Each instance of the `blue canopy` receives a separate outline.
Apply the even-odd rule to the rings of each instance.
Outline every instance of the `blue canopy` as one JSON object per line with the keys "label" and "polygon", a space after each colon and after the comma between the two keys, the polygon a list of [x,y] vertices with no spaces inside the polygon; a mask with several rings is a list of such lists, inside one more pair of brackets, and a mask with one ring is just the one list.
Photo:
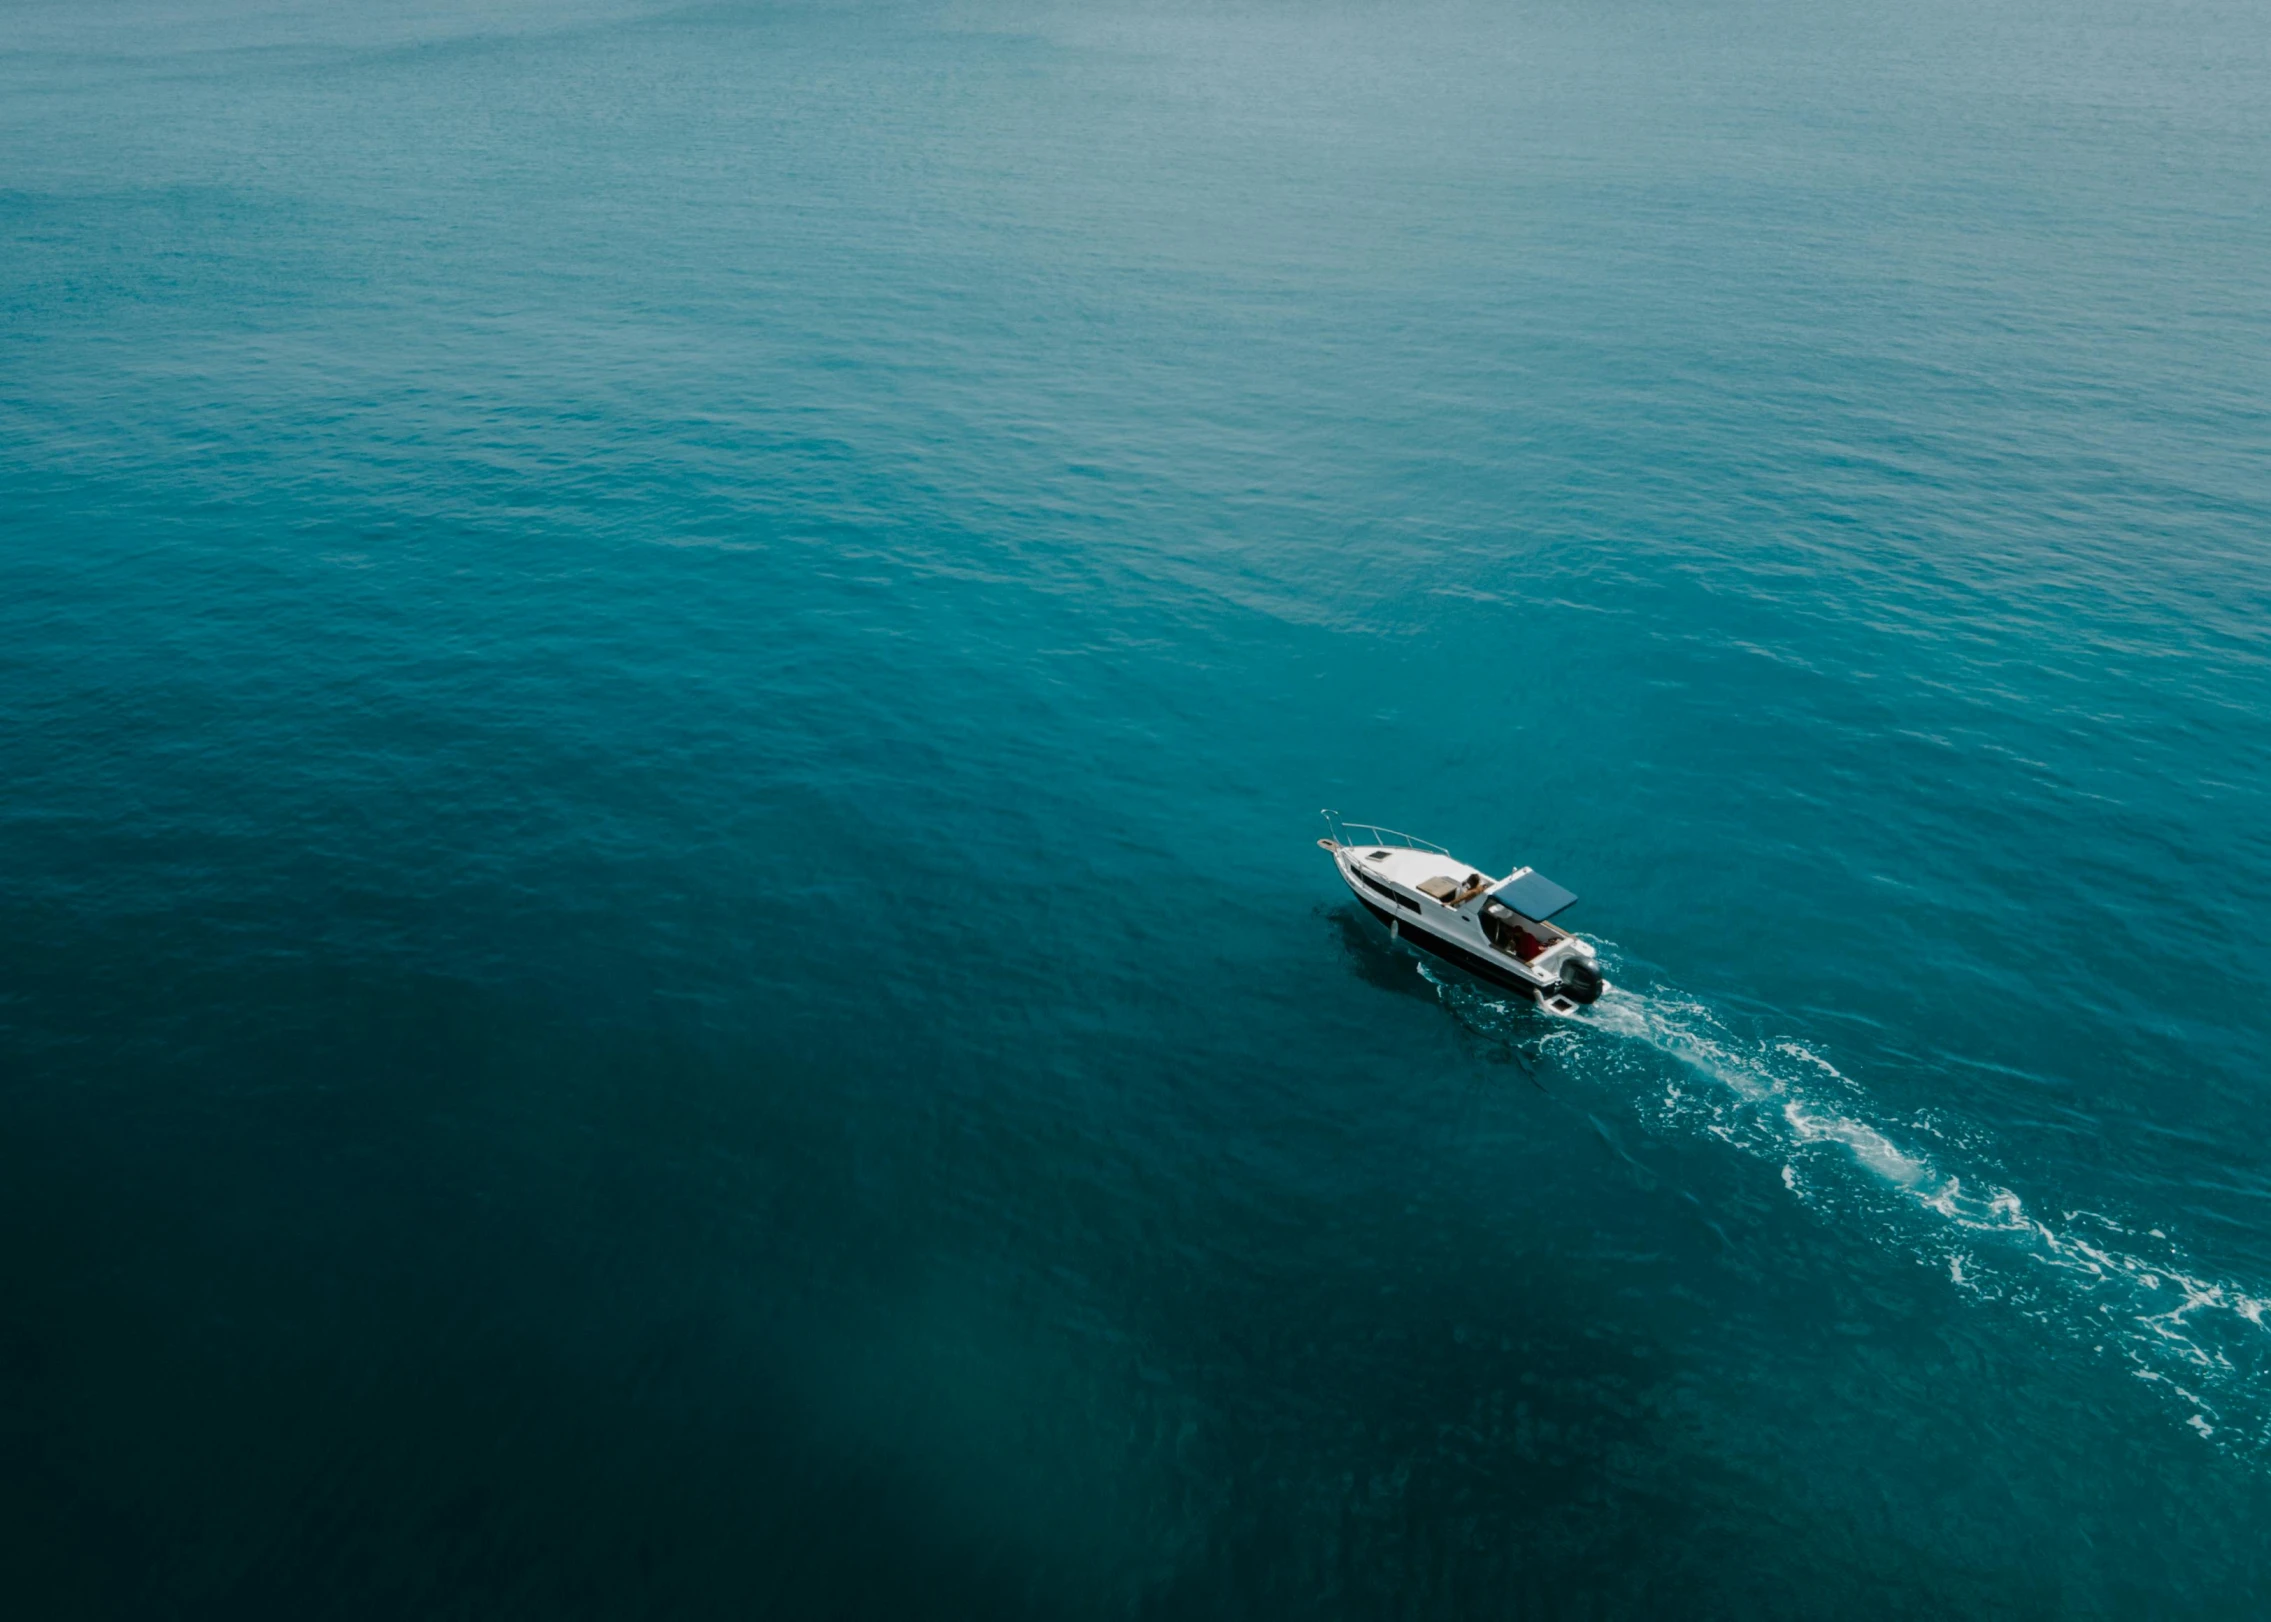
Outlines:
{"label": "blue canopy", "polygon": [[1571,905],[1578,899],[1576,895],[1535,871],[1526,871],[1492,891],[1492,897],[1514,911],[1534,920],[1543,921]]}

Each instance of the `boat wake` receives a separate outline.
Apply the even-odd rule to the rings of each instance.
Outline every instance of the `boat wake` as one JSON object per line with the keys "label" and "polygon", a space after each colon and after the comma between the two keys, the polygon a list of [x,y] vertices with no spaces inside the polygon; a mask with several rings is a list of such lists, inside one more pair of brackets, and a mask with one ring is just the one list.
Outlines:
{"label": "boat wake", "polygon": [[2014,1311],[2097,1353],[2122,1360],[2131,1375],[2160,1389],[2200,1437],[2248,1452],[2271,1452],[2271,1291],[2216,1278],[2187,1259],[2165,1230],[2084,1208],[2040,1214],[1992,1172],[1988,1145],[1957,1123],[1929,1112],[1885,1125],[1858,1085],[1801,1041],[1741,1036],[1701,1002],[1674,992],[1613,987],[1579,1020],[1541,1020],[1531,1008],[1422,964],[1420,970],[1470,1029],[1516,1044],[1541,1065],[1589,1082],[1614,1083],[1661,1130],[1701,1133],[1777,1166],[1791,1197],[1828,1217],[1859,1217],[1967,1295]]}

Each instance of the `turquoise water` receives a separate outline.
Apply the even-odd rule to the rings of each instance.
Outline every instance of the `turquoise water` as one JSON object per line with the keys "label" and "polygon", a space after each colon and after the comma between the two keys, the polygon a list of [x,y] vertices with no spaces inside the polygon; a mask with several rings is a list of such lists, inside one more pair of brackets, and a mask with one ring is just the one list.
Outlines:
{"label": "turquoise water", "polygon": [[[2271,1602],[2271,403],[2271,20],[2240,4],[1129,6],[312,5],[16,0],[0,45],[0,1575],[20,1616],[2260,1616]],[[1314,843],[1324,805],[1566,882],[1617,986],[1583,1023],[1552,1023],[1400,951],[1346,898]]]}

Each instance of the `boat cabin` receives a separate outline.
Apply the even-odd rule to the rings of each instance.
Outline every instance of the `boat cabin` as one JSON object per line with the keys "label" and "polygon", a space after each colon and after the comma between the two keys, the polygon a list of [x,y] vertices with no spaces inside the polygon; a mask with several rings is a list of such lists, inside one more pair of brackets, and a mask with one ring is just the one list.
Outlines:
{"label": "boat cabin", "polygon": [[1528,965],[1570,936],[1547,920],[1576,901],[1575,894],[1527,867],[1503,879],[1492,879],[1439,852],[1398,846],[1372,847],[1354,846],[1358,879],[1406,910],[1412,910],[1411,902],[1373,880],[1373,875],[1475,920],[1490,945]]}

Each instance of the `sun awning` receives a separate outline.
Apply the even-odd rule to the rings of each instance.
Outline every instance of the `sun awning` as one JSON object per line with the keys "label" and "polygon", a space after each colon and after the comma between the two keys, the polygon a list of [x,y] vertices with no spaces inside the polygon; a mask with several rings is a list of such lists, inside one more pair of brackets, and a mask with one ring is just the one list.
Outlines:
{"label": "sun awning", "polygon": [[1574,903],[1578,896],[1531,869],[1503,883],[1491,892],[1493,898],[1514,911],[1534,920],[1543,921]]}

